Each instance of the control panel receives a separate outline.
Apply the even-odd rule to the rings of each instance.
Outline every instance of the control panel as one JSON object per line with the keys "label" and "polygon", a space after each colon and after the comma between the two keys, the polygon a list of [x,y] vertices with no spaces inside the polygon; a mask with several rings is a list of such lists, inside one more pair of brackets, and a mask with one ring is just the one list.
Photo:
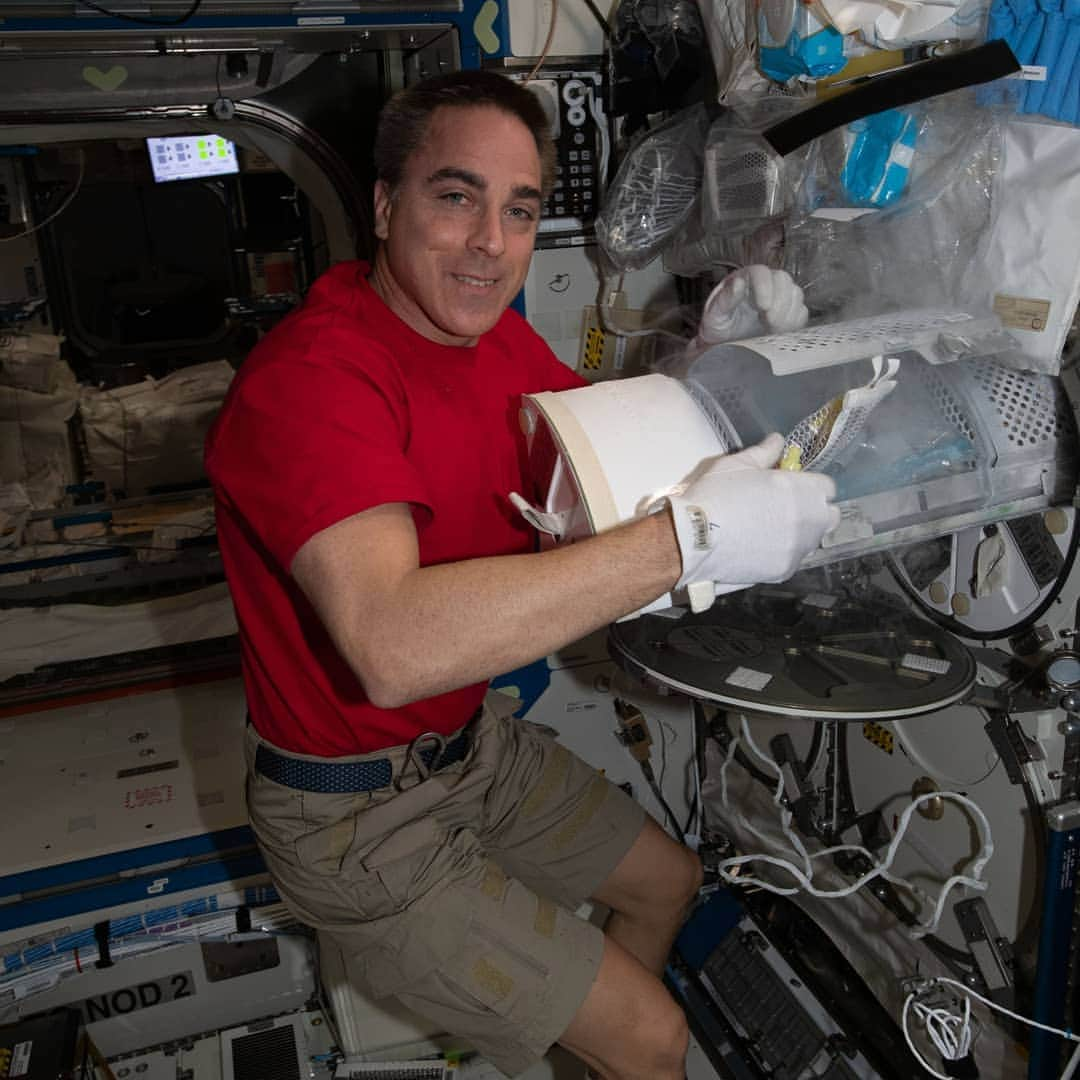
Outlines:
{"label": "control panel", "polygon": [[602,77],[600,71],[544,71],[526,84],[544,106],[551,126],[557,152],[554,188],[543,207],[537,244],[550,234],[583,233],[590,229],[598,208],[607,158],[608,135],[601,90]]}

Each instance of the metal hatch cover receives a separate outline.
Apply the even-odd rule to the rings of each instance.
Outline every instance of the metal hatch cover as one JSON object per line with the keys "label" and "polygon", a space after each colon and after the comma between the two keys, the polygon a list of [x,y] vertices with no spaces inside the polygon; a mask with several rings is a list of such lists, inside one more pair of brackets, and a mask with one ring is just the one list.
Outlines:
{"label": "metal hatch cover", "polygon": [[612,625],[608,640],[614,659],[628,671],[666,689],[752,711],[820,719],[858,721],[895,718],[937,710],[964,697],[975,682],[975,659],[953,635],[887,600],[873,595],[856,599],[792,587],[762,586],[719,597],[712,608],[698,615],[676,608]]}

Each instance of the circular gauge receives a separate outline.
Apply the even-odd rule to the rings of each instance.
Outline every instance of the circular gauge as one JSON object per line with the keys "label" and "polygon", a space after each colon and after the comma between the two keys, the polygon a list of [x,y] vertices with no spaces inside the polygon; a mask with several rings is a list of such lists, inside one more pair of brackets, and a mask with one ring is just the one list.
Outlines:
{"label": "circular gauge", "polygon": [[665,688],[757,712],[837,720],[862,721],[912,715],[941,708],[966,696],[975,679],[976,661],[955,637],[892,602],[847,598],[774,586],[762,586],[719,597],[712,608],[698,615],[677,608],[614,624],[609,633],[612,656],[631,672]]}
{"label": "circular gauge", "polygon": [[1056,654],[1046,665],[1045,674],[1048,683],[1053,689],[1064,692],[1080,689],[1080,655],[1070,651],[1064,651]]}

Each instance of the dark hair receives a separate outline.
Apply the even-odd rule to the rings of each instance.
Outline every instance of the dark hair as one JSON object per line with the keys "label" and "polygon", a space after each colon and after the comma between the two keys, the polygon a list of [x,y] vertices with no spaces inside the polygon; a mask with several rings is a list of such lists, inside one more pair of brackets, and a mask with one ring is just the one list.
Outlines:
{"label": "dark hair", "polygon": [[539,99],[523,85],[496,72],[483,70],[464,70],[428,78],[398,91],[385,104],[380,114],[374,149],[376,175],[393,191],[401,181],[408,158],[416,151],[426,135],[432,114],[440,107],[495,107],[519,119],[533,135],[540,158],[543,193],[550,192],[554,176],[555,150],[546,113]]}

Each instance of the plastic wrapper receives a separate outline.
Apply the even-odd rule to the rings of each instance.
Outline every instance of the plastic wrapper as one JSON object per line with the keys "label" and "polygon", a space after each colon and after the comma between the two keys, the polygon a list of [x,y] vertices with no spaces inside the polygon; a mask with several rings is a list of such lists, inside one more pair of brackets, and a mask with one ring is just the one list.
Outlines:
{"label": "plastic wrapper", "polygon": [[[852,180],[860,130],[839,129],[810,143],[800,176],[791,176],[793,210],[787,220],[784,266],[805,291],[808,306],[825,319],[852,318],[886,311],[930,306],[966,308],[958,286],[991,222],[993,183],[1001,155],[1001,113],[976,107],[970,92],[962,91],[898,110],[905,118],[898,132],[909,152],[877,150],[878,168],[866,166],[860,181]],[[872,194],[900,181],[904,181],[897,194],[875,200]],[[904,176],[886,182],[885,172],[900,159]]]}
{"label": "plastic wrapper", "polygon": [[814,469],[823,470],[831,463],[839,459],[863,429],[871,413],[896,387],[895,377],[900,365],[900,358],[890,358],[886,364],[882,356],[873,358],[874,377],[865,386],[855,388],[831,399],[799,423],[787,437],[779,467],[793,471]]}
{"label": "plastic wrapper", "polygon": [[778,229],[795,204],[796,188],[791,179],[802,177],[803,150],[782,159],[762,137],[761,131],[805,107],[804,99],[780,94],[732,101],[730,107],[710,125],[703,149],[701,194],[663,252],[667,271],[691,278],[724,267],[736,267],[754,262],[772,264],[768,249],[775,248],[780,236]]}
{"label": "plastic wrapper", "polygon": [[708,120],[704,106],[697,105],[684,110],[646,134],[625,154],[595,222],[597,240],[608,260],[621,272],[642,269],[657,256],[690,213],[701,187],[702,163]]}
{"label": "plastic wrapper", "polygon": [[782,84],[797,78],[819,79],[838,73],[847,63],[844,35],[826,21],[819,19],[820,9],[796,0],[752,0],[759,46],[758,55],[760,68],[766,76]]}
{"label": "plastic wrapper", "polygon": [[[791,467],[791,447],[802,447],[800,466],[834,477],[839,501],[886,493],[960,474],[986,471],[989,455],[977,424],[958,406],[948,405],[954,397],[952,364],[939,373],[914,354],[901,354],[885,366],[873,361],[776,379],[769,400],[770,418],[783,423],[810,399],[823,402],[819,408],[793,425],[781,423],[789,433],[781,466]],[[858,372],[870,367],[874,376],[858,386],[842,389]],[[985,494],[985,482],[978,484]]]}
{"label": "plastic wrapper", "polygon": [[655,66],[661,78],[667,78],[687,50],[693,50],[695,54],[706,46],[705,31],[697,4],[690,0],[630,0],[619,5],[615,31],[617,41],[624,36],[629,26],[642,32],[652,47]]}

